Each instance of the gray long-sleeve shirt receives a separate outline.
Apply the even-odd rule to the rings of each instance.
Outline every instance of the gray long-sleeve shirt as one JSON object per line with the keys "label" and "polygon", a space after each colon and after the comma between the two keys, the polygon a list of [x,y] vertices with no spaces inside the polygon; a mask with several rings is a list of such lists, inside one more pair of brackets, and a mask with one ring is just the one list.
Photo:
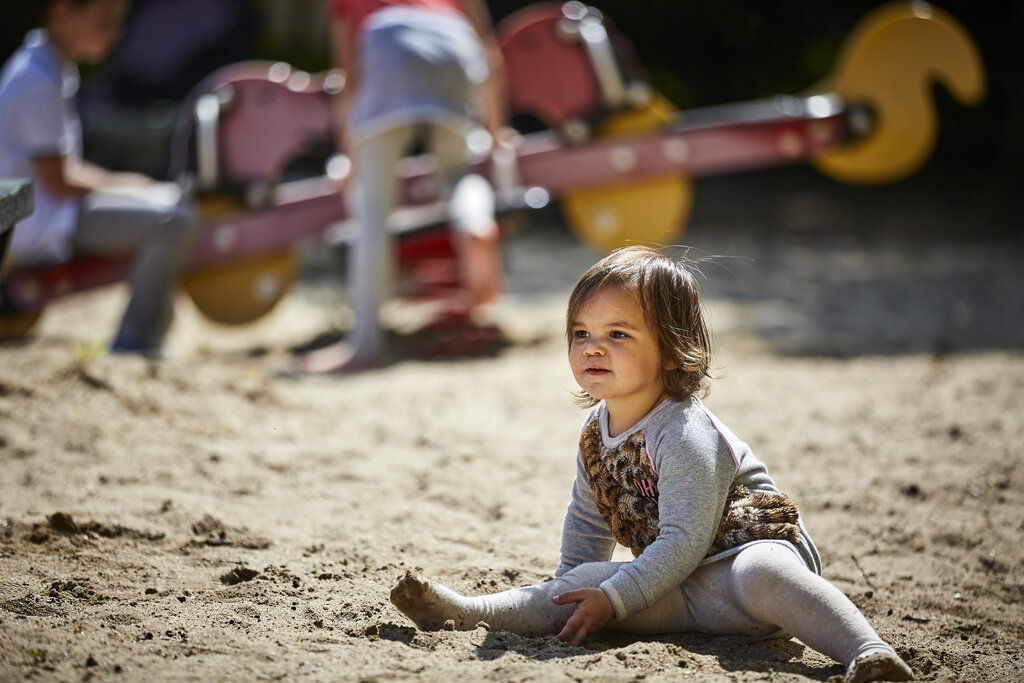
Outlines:
{"label": "gray long-sleeve shirt", "polygon": [[[609,436],[607,410],[602,402],[586,421],[599,420],[603,448],[612,450],[638,431],[645,432],[646,449],[657,474],[659,530],[656,540],[631,562],[624,563],[617,573],[601,584],[619,619],[649,607],[672,588],[682,583],[696,567],[728,557],[745,546],[740,546],[705,558],[719,524],[729,491],[734,484],[743,485],[752,492],[780,492],[764,466],[747,445],[739,439],[695,397],[686,401],[664,400],[634,426],[615,437]],[[610,560],[616,543],[594,500],[593,492],[583,465],[582,455],[577,453],[577,474],[563,527],[561,561],[556,574],[561,575],[582,563]],[[811,571],[821,574],[820,556],[800,520],[802,540],[795,546]]]}

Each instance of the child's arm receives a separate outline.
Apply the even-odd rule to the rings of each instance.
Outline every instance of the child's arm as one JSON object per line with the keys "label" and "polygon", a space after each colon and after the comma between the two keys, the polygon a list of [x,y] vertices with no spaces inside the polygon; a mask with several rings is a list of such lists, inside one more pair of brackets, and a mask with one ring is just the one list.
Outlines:
{"label": "child's arm", "polygon": [[96,189],[92,186],[79,183],[68,177],[67,168],[68,164],[66,156],[47,156],[33,158],[34,176],[41,187],[55,198],[81,197]]}
{"label": "child's arm", "polygon": [[715,433],[695,435],[669,432],[656,444],[649,445],[655,458],[658,472],[659,506],[659,534],[656,540],[631,562],[626,564],[601,586],[614,608],[616,618],[620,619],[652,605],[668,591],[681,583],[699,564],[708,552],[722,516],[729,489],[735,473],[735,463],[726,443]]}
{"label": "child's arm", "polygon": [[479,106],[481,122],[497,144],[507,124],[507,105],[505,101],[505,87],[504,60],[493,30],[490,14],[486,3],[481,0],[461,0],[461,6],[465,15],[477,34],[485,54],[488,66],[488,76],[481,89]]}
{"label": "child's arm", "polygon": [[32,160],[32,172],[37,185],[55,198],[79,198],[95,190],[112,186],[137,185],[153,181],[138,174],[113,173],[78,158],[80,142],[68,122],[75,117],[66,111],[66,104],[58,87],[51,81],[25,75],[11,85],[6,94],[10,99],[4,105],[5,116],[4,121],[5,131],[17,140]]}
{"label": "child's arm", "polygon": [[72,163],[67,156],[54,157],[50,156],[41,156],[33,159],[35,178],[52,196],[60,198],[81,197],[95,191],[145,187],[154,185],[153,179],[137,173],[112,172],[86,161]]}
{"label": "child's arm", "polygon": [[582,563],[610,561],[615,545],[615,540],[595,503],[592,490],[581,457],[577,454],[577,472],[573,487],[572,497],[563,524],[560,564],[555,573],[560,576]]}
{"label": "child's arm", "polygon": [[352,40],[349,17],[341,14],[332,14],[329,26],[331,54],[334,66],[344,72],[345,79],[342,91],[331,99],[334,128],[339,152],[351,157],[352,151],[347,128],[349,111],[356,92],[359,86],[358,81],[359,71],[357,61],[358,55]]}

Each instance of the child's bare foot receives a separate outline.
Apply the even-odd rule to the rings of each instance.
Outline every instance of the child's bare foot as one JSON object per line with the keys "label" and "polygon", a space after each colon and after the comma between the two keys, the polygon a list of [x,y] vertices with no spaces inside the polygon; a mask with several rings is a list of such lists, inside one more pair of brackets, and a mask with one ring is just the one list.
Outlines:
{"label": "child's bare foot", "polygon": [[309,352],[303,355],[300,361],[302,371],[310,374],[345,373],[355,373],[383,366],[385,364],[383,358],[379,355],[359,352],[353,347],[343,341]]}
{"label": "child's bare foot", "polygon": [[466,623],[466,618],[454,603],[460,596],[449,590],[408,572],[391,591],[390,598],[393,604],[422,630],[435,631],[445,628],[447,622],[452,622],[448,629],[461,630],[470,630],[476,625]]}
{"label": "child's bare foot", "polygon": [[856,659],[844,679],[844,683],[867,683],[873,681],[908,681],[913,680],[913,672],[905,662],[895,653],[885,652],[875,652]]}

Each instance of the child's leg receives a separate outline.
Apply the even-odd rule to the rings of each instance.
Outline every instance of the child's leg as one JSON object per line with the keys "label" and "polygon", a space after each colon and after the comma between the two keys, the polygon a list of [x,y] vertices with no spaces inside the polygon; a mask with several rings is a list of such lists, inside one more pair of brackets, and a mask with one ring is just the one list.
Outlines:
{"label": "child's leg", "polygon": [[[407,574],[391,592],[391,600],[403,613],[424,630],[439,630],[450,620],[456,630],[470,630],[481,620],[493,628],[527,635],[558,632],[574,611],[575,605],[555,605],[551,598],[568,591],[583,588],[595,588],[618,571],[622,562],[582,564],[561,577],[532,586],[476,597],[465,597],[438,584]],[[683,591],[677,588],[672,590],[652,607],[632,615],[625,620],[611,622],[608,627],[628,632],[657,635],[697,630],[693,616],[687,607]]]}
{"label": "child's leg", "polygon": [[526,635],[557,633],[573,612],[575,605],[557,605],[551,601],[553,597],[565,592],[580,588],[596,587],[616,572],[621,563],[586,563],[558,578],[535,585],[477,597],[465,597],[438,584],[407,574],[391,592],[391,600],[399,610],[424,630],[440,630],[448,620],[453,622],[455,630],[471,630],[481,621],[487,623],[492,629],[508,631]]}
{"label": "child's leg", "polygon": [[[757,622],[776,625],[813,648],[841,662],[847,669],[847,681],[892,680],[909,680],[912,676],[910,669],[877,634],[857,608],[843,593],[825,579],[808,570],[794,551],[781,543],[759,543],[751,546],[729,559],[706,567],[720,581],[724,579],[723,589],[733,604]],[[689,580],[683,585],[686,592]]]}
{"label": "child's leg", "polygon": [[359,142],[354,151],[354,171],[357,177],[348,192],[349,206],[355,220],[356,232],[348,252],[348,278],[350,301],[355,313],[355,326],[349,336],[349,343],[356,357],[381,355],[385,350],[385,338],[379,322],[380,307],[391,292],[394,278],[394,263],[393,242],[389,226],[389,216],[397,204],[399,190],[395,175],[395,168],[413,137],[415,126],[411,124],[394,127]]}
{"label": "child's leg", "polygon": [[500,294],[502,287],[502,266],[499,249],[499,233],[495,215],[495,196],[491,185],[481,176],[470,172],[467,166],[467,148],[465,136],[442,125],[433,125],[431,129],[431,147],[438,164],[438,172],[447,200],[448,209],[464,283],[470,294],[472,305],[488,303]]}
{"label": "child's leg", "polygon": [[175,189],[160,183],[152,188],[141,188],[133,194],[100,191],[89,194],[83,200],[73,240],[75,251],[80,254],[109,255],[136,253],[131,276],[131,296],[112,347],[116,350],[131,351],[156,351],[172,319],[173,299],[181,269],[189,254],[197,226],[190,208],[180,201]]}
{"label": "child's leg", "polygon": [[[758,543],[727,559],[700,567],[677,589],[672,590],[651,607],[609,624],[613,629],[642,634],[696,632],[766,637],[782,630],[799,637],[805,644],[845,664],[849,683],[879,680],[910,680],[912,672],[888,644],[881,640],[852,602],[826,580],[807,569],[795,552],[782,543]],[[556,606],[550,598],[573,589],[597,587],[617,571],[622,563],[592,563],[577,567],[558,579],[532,586],[479,597],[465,597],[439,585],[407,574],[391,593],[391,601],[420,628],[438,631],[450,620],[456,630],[469,630],[482,620],[492,628],[524,634],[556,633],[571,615],[575,605]]]}

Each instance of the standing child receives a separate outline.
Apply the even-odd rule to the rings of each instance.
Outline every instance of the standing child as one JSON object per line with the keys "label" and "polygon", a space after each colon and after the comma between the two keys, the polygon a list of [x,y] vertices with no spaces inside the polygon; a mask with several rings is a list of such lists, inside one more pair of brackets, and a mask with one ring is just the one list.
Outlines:
{"label": "standing child", "polygon": [[[525,634],[558,633],[558,638],[576,645],[603,627],[639,634],[696,633],[795,637],[846,666],[846,681],[911,680],[912,672],[890,645],[882,641],[853,603],[820,575],[820,558],[791,500],[781,494],[762,463],[699,399],[709,377],[710,345],[695,280],[688,267],[644,246],[616,250],[583,274],[570,296],[567,317],[569,360],[583,405],[594,406],[581,435],[572,498],[564,523],[560,564],[552,581],[491,595],[469,598],[414,575],[406,575],[391,592],[392,602],[421,629],[441,629],[448,621],[457,629],[472,629],[482,620],[492,628]],[[632,562],[610,562],[616,541],[633,550]]]}
{"label": "standing child", "polygon": [[379,310],[390,294],[394,277],[394,257],[389,217],[401,198],[395,167],[416,140],[424,143],[437,163],[437,175],[443,187],[470,304],[475,308],[493,300],[501,290],[501,268],[493,192],[488,182],[468,168],[467,143],[473,120],[478,119],[497,144],[506,134],[499,87],[501,59],[484,0],[329,0],[332,46],[336,64],[346,71],[346,84],[336,101],[340,149],[352,158],[354,182],[346,190],[347,202],[356,222],[356,236],[348,254],[350,301],[355,314],[355,326],[344,341],[307,354],[302,361],[307,372],[351,372],[379,366],[388,362],[387,337],[379,321]]}

